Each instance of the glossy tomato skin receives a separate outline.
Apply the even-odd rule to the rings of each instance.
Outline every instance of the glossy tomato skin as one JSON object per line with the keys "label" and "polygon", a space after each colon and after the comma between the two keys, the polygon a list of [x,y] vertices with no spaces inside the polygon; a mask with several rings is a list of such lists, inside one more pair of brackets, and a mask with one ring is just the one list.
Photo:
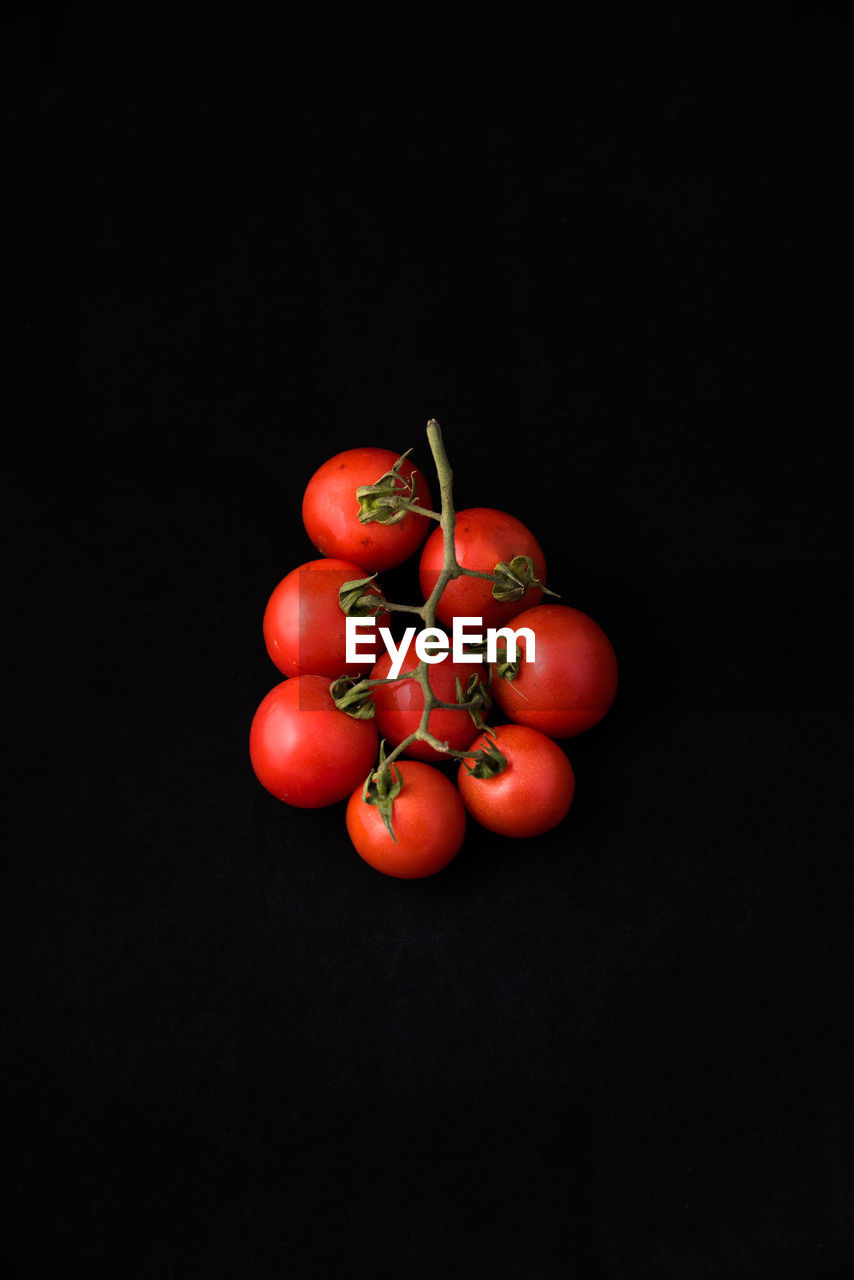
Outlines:
{"label": "glossy tomato skin", "polygon": [[[263,617],[263,634],[269,657],[283,674],[290,677],[308,674],[327,676],[331,681],[342,675],[360,676],[370,670],[370,660],[347,664],[346,659],[346,618],[339,604],[339,590],[344,583],[366,577],[364,570],[355,563],[334,558],[311,560],[293,570],[282,579],[271,594]],[[388,625],[388,614],[380,614],[377,619],[377,626]]]}
{"label": "glossy tomato skin", "polygon": [[[544,604],[518,615],[513,624],[514,628],[531,627],[535,636],[535,661],[522,661],[516,679],[512,682],[500,677],[493,681],[492,690],[496,701],[509,720],[539,729],[553,738],[573,737],[599,722],[613,704],[618,684],[618,666],[613,646],[602,628],[585,613],[564,605]],[[519,652],[526,653],[526,639],[519,637]]]}
{"label": "glossy tomato skin", "polygon": [[265,788],[282,801],[299,808],[317,808],[345,800],[375,765],[378,747],[377,731],[372,720],[356,720],[336,708],[329,692],[329,679],[316,675],[304,675],[282,682],[269,691],[256,710],[250,730],[250,759],[257,778]]}
{"label": "glossy tomato skin", "polygon": [[[529,556],[533,563],[535,576],[543,584],[546,578],[546,562],[542,549],[528,528],[514,516],[491,508],[470,508],[457,513],[454,539],[457,559],[461,566],[490,574],[500,561],[509,562],[514,556]],[[448,582],[438,603],[436,617],[448,627],[455,617],[469,616],[482,619],[484,627],[507,625],[516,615],[542,600],[542,589],[532,586],[519,601],[499,602],[492,598],[492,584],[486,580],[463,576]],[[426,600],[434,587],[444,562],[444,536],[441,527],[436,527],[427,539],[420,558],[419,577],[422,592]]]}
{"label": "glossy tomato skin", "polygon": [[[568,813],[574,796],[575,780],[572,766],[560,746],[545,734],[524,725],[499,725],[494,731],[496,746],[509,762],[505,771],[491,778],[481,779],[473,777],[462,762],[458,774],[458,786],[464,806],[476,821],[496,834],[517,838],[533,837],[553,829]],[[473,750],[486,746],[490,739],[485,733],[472,743]]]}
{"label": "glossy tomato skin", "polygon": [[[310,540],[324,556],[352,560],[369,572],[384,570],[401,564],[418,550],[428,533],[432,522],[428,517],[407,513],[399,523],[385,525],[374,522],[363,524],[358,519],[357,488],[375,483],[381,476],[390,471],[400,455],[382,448],[366,447],[344,451],[327,460],[312,476],[305,491],[302,508],[303,521]],[[400,469],[400,475],[406,479],[415,474],[415,499],[423,508],[432,509],[432,501],[427,480],[419,469],[406,458]]]}
{"label": "glossy tomato skin", "polygon": [[398,760],[393,767],[399,770],[403,783],[402,789],[393,802],[392,819],[396,840],[392,839],[377,807],[362,800],[362,785],[353,791],[347,806],[346,823],[352,843],[363,860],[380,872],[400,879],[418,879],[433,875],[445,868],[457,854],[463,842],[466,829],[466,814],[460,795],[451,781],[431,765],[417,761]]}
{"label": "glossy tomato skin", "polygon": [[[379,686],[372,694],[376,707],[375,722],[379,733],[393,748],[418,727],[424,707],[423,691],[415,679],[401,679],[391,684]],[[456,750],[465,750],[478,730],[468,711],[456,711],[438,708],[431,713],[428,725],[430,732]],[[456,677],[460,679],[464,694],[471,674],[485,672],[483,665],[454,663],[448,654],[441,662],[428,666],[428,679],[433,692],[442,701],[457,702]],[[404,755],[427,762],[448,759],[427,743],[417,741],[405,750]],[[381,655],[370,675],[371,679],[387,679],[391,665],[391,657],[387,651]],[[406,651],[401,671],[414,670],[418,663],[414,636]]]}

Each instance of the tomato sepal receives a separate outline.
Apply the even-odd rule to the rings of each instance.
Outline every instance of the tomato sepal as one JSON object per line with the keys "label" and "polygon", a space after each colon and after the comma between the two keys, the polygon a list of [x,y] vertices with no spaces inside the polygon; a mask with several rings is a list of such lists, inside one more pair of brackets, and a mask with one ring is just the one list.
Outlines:
{"label": "tomato sepal", "polygon": [[341,676],[330,685],[330,693],[337,708],[355,719],[371,719],[375,717],[376,707],[370,689],[365,687],[365,682],[360,678],[348,676]]}
{"label": "tomato sepal", "polygon": [[[467,759],[462,762],[468,774],[476,779],[487,779],[495,777],[502,773],[507,768],[508,762],[505,756],[499,750],[493,738],[487,745],[479,749],[470,765]],[[491,733],[488,728],[486,733]]]}
{"label": "tomato sepal", "polygon": [[403,502],[415,500],[415,479],[414,472],[407,480],[400,475],[400,468],[412,449],[409,449],[397,459],[392,468],[377,480],[374,484],[358,487],[355,494],[359,502],[358,520],[364,524],[373,522],[389,525],[398,523],[408,514]]}
{"label": "tomato sepal", "polygon": [[544,594],[556,597],[556,593],[546,588],[535,575],[533,561],[529,555],[520,555],[512,558],[509,562],[501,561],[494,567],[495,583],[492,589],[492,595],[495,600],[502,603],[513,602],[522,599],[531,586],[539,587]]}
{"label": "tomato sepal", "polygon": [[364,590],[378,577],[375,573],[362,579],[350,580],[342,584],[339,590],[339,607],[348,616],[359,617],[376,616],[387,609],[387,602],[379,590]]}
{"label": "tomato sepal", "polygon": [[492,699],[485,684],[477,673],[471,675],[464,690],[459,676],[456,677],[456,695],[458,703],[464,704],[476,728],[483,732],[486,728],[486,720],[492,708]]}
{"label": "tomato sepal", "polygon": [[496,647],[496,659],[494,663],[490,663],[490,685],[492,682],[493,676],[504,679],[512,683],[518,676],[523,658],[517,647],[517,657],[511,661],[508,657],[508,651],[506,643],[503,638],[500,638]]}
{"label": "tomato sepal", "polygon": [[397,843],[392,821],[393,811],[393,803],[403,788],[402,773],[393,765],[385,767],[386,757],[386,744],[384,739],[380,745],[378,769],[370,772],[365,780],[362,791],[362,801],[377,807],[391,838]]}

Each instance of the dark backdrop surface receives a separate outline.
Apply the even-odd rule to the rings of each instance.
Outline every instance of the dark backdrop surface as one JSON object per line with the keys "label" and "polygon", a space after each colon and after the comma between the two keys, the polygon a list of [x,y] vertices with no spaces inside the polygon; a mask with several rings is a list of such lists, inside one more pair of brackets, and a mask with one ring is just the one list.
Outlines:
{"label": "dark backdrop surface", "polygon": [[[14,32],[4,44],[11,390],[5,481],[9,717],[4,1066],[16,1231],[32,1266],[116,1276],[630,1277],[831,1278],[854,1270],[852,1139],[849,568],[843,507],[850,481],[850,400],[840,376],[851,353],[849,55],[836,32],[809,28],[776,43],[665,22],[642,30],[484,29],[473,39],[434,20],[415,35],[354,25],[310,34],[215,7],[177,25],[147,16]],[[424,425],[438,417],[455,470],[458,505],[507,508],[531,525],[548,554],[550,585],[609,632],[621,662],[621,691],[607,719],[565,747],[578,775],[577,801],[563,826],[534,842],[505,841],[473,828],[457,861],[433,880],[404,884],[373,873],[350,848],[341,810],[289,810],[262,790],[249,768],[246,736],[255,706],[278,678],[262,645],[260,617],[275,582],[313,554],[299,518],[307,478],[334,451],[365,443],[406,450],[429,467]],[[398,571],[398,596],[415,599],[412,570]]]}

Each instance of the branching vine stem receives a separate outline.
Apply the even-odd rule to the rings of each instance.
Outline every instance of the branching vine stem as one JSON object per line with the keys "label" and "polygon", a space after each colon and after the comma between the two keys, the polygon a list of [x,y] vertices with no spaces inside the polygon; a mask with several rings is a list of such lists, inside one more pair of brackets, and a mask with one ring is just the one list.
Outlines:
{"label": "branching vine stem", "polygon": [[[403,497],[399,499],[400,508],[437,520],[443,532],[444,546],[443,566],[429,596],[422,606],[398,605],[386,601],[383,607],[393,611],[413,613],[421,618],[425,628],[435,627],[438,602],[449,581],[463,575],[497,581],[495,574],[467,569],[460,565],[456,557],[454,536],[456,520],[452,486],[453,475],[438,422],[431,418],[426,429],[439,483],[440,512],[429,510]],[[419,726],[385,757],[375,776],[382,770],[390,783],[392,764],[416,741],[424,742],[438,752],[456,759],[483,759],[484,751],[462,751],[454,749],[431,733],[428,726],[431,713],[437,709],[474,710],[479,704],[477,698],[455,703],[446,702],[437,698],[429,682],[429,664],[422,659],[415,669],[397,677],[415,679],[421,687],[425,699]],[[391,681],[363,681],[365,689]]]}
{"label": "branching vine stem", "polygon": [[[466,766],[479,778],[493,777],[508,765],[498,748],[494,733],[483,722],[491,704],[488,689],[495,671],[510,670],[507,662],[487,662],[488,678],[479,683],[477,677],[468,680],[464,695],[462,680],[456,677],[457,702],[444,701],[436,696],[429,682],[430,661],[420,657],[415,668],[391,678],[357,680],[342,676],[329,687],[337,707],[356,718],[368,718],[376,711],[370,692],[380,685],[415,679],[422,690],[423,707],[417,727],[386,755],[386,741],[381,742],[377,767],[366,778],[362,793],[363,800],[376,805],[393,840],[392,803],[404,784],[400,770],[395,770],[395,762],[416,742],[424,742],[438,755],[472,763]],[[456,515],[452,487],[453,475],[437,420],[429,419],[427,434],[439,481],[440,511],[432,511],[417,503],[414,476],[405,479],[400,472],[407,453],[398,458],[391,469],[373,483],[357,488],[360,523],[395,524],[411,513],[437,521],[443,534],[443,563],[429,596],[421,606],[390,603],[372,585],[376,574],[342,584],[338,601],[345,613],[361,616],[389,611],[419,616],[425,630],[436,629],[437,606],[449,582],[464,575],[492,582],[492,597],[500,602],[522,599],[529,587],[536,585],[543,593],[554,594],[535,578],[532,557],[520,554],[498,562],[493,573],[466,568],[457,560],[455,542]],[[457,750],[429,730],[430,715],[437,709],[459,710],[470,715],[474,726],[487,734],[484,745],[476,750]],[[475,644],[468,651],[473,661],[483,660],[483,645]],[[416,645],[418,655],[425,650]]]}

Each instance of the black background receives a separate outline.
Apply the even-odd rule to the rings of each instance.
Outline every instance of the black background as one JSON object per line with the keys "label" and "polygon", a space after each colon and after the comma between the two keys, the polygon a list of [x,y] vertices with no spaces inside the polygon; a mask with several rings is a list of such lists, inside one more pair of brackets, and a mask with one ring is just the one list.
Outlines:
{"label": "black background", "polygon": [[[322,12],[314,30],[218,7],[187,9],[183,23],[125,12],[106,25],[14,28],[4,44],[10,425],[4,485],[7,567],[7,885],[6,1146],[17,1235],[30,1264],[129,1276],[840,1277],[853,1269],[849,577],[845,543],[850,399],[841,376],[851,351],[849,54],[840,32],[814,26],[760,38],[666,21],[606,30],[487,23],[472,33],[429,13],[371,23]],[[248,766],[247,735],[254,708],[276,679],[259,626],[269,591],[311,553],[298,506],[310,473],[333,452],[362,443],[408,449],[427,467],[426,419],[443,423],[459,504],[507,508],[531,525],[547,552],[551,586],[608,630],[621,660],[621,692],[606,721],[565,746],[577,772],[577,799],[564,826],[539,840],[513,843],[473,829],[459,858],[435,879],[405,884],[373,873],[351,850],[340,810],[286,809],[261,789]],[[399,571],[397,597],[416,598],[410,569]]]}

